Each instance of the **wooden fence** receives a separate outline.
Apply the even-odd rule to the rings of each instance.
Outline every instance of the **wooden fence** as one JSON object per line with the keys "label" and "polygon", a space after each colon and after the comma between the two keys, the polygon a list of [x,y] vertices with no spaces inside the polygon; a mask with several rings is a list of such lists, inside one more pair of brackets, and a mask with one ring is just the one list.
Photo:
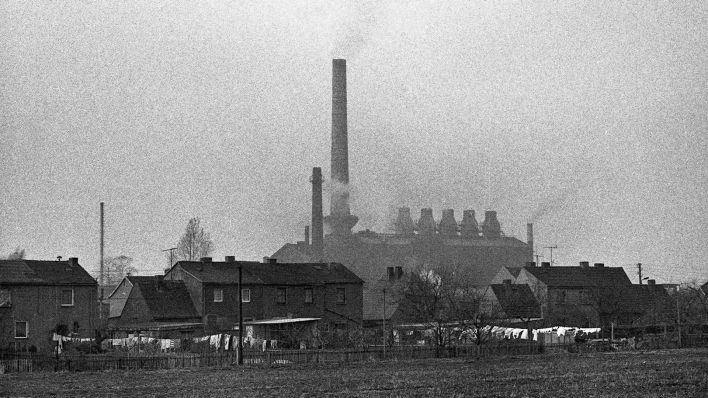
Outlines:
{"label": "wooden fence", "polygon": [[[370,347],[358,349],[336,350],[274,350],[266,351],[244,350],[244,364],[248,366],[274,366],[292,364],[337,364],[354,362],[440,358],[473,357],[479,358],[514,355],[534,355],[546,352],[594,352],[618,349],[617,345],[606,340],[580,344],[544,345],[534,341],[521,340],[491,342],[481,345],[467,345],[437,348],[428,346],[404,346],[382,347]],[[231,367],[238,363],[237,351],[221,351],[198,353],[165,353],[160,355],[146,354],[140,356],[114,355],[109,354],[97,355],[61,355],[57,357],[31,353],[15,353],[10,356],[0,356],[0,372],[69,371],[140,370],[210,367]],[[708,346],[708,342],[703,340],[694,342],[698,346]]]}

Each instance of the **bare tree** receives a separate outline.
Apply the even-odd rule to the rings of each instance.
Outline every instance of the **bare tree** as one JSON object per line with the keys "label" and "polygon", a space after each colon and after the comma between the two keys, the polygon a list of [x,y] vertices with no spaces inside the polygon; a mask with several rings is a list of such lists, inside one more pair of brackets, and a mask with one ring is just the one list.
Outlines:
{"label": "bare tree", "polygon": [[133,274],[137,273],[137,269],[131,265],[133,260],[132,258],[124,255],[113,257],[108,257],[104,262],[104,285],[109,286],[118,285],[123,278],[129,274]]}
{"label": "bare tree", "polygon": [[486,319],[482,306],[482,295],[480,291],[473,283],[468,270],[459,266],[452,265],[448,266],[440,266],[433,268],[424,266],[411,273],[407,282],[403,284],[400,294],[400,306],[406,318],[414,322],[422,323],[432,330],[434,335],[436,348],[448,346],[452,341],[462,333],[472,330],[482,330],[481,325]]}
{"label": "bare tree", "polygon": [[200,226],[200,219],[195,217],[190,219],[185,229],[185,233],[180,239],[178,243],[176,256],[182,260],[191,261],[199,260],[197,259],[208,256],[212,251],[214,246],[209,234]]}

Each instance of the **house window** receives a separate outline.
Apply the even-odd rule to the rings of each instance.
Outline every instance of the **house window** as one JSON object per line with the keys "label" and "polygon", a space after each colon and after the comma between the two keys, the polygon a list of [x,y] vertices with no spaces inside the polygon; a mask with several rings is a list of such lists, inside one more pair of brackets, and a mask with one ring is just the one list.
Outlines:
{"label": "house window", "polygon": [[337,288],[336,290],[337,304],[345,304],[346,302],[345,288]]}
{"label": "house window", "polygon": [[61,306],[74,306],[74,290],[72,289],[63,289],[61,292]]}
{"label": "house window", "polygon": [[307,304],[312,304],[313,302],[313,288],[305,288],[304,291],[304,302]]}
{"label": "house window", "polygon": [[251,293],[250,289],[242,289],[241,292],[241,298],[242,302],[247,303],[251,302]]}
{"label": "house window", "polygon": [[223,289],[219,288],[215,289],[214,290],[213,302],[223,302]]}
{"label": "house window", "polygon": [[11,295],[10,290],[4,289],[0,289],[0,307],[11,307]]}
{"label": "house window", "polygon": [[28,338],[29,326],[27,321],[16,321],[15,324],[15,338],[20,339],[24,339]]}
{"label": "house window", "polygon": [[281,304],[285,304],[286,302],[286,288],[282,287],[283,288],[277,288],[276,293],[276,303]]}

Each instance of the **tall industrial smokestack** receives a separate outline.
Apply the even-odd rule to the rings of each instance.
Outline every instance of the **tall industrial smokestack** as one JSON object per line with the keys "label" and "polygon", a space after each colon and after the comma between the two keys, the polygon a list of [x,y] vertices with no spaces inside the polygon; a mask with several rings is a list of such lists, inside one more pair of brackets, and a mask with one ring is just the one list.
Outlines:
{"label": "tall industrial smokestack", "polygon": [[332,116],[331,171],[331,188],[330,214],[326,220],[331,230],[334,235],[346,235],[351,234],[351,229],[359,219],[350,214],[349,197],[348,146],[347,117],[346,59],[333,59],[332,88]]}
{"label": "tall industrial smokestack", "polygon": [[322,172],[320,167],[314,167],[313,170],[311,179],[312,185],[312,247],[314,256],[316,261],[321,261],[323,256],[323,215],[322,192]]}

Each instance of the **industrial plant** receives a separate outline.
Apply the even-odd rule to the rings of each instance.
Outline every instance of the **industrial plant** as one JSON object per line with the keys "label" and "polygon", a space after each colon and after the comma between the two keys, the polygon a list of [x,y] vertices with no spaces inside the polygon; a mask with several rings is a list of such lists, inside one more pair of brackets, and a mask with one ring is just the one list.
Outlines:
{"label": "industrial plant", "polygon": [[286,244],[273,254],[271,258],[290,263],[323,261],[342,263],[364,280],[364,321],[380,317],[380,290],[391,280],[399,279],[402,273],[424,267],[434,268],[438,266],[451,264],[464,267],[471,271],[476,285],[487,286],[502,267],[522,267],[533,260],[533,224],[527,224],[527,242],[504,235],[495,211],[485,211],[481,225],[477,222],[475,210],[463,209],[461,222],[456,221],[454,209],[443,209],[437,222],[432,208],[422,208],[417,222],[413,220],[410,207],[399,208],[394,231],[352,231],[358,220],[351,212],[349,201],[349,167],[347,118],[346,60],[334,58],[332,73],[332,108],[330,210],[329,215],[323,216],[322,186],[323,180],[321,168],[315,166],[311,177],[312,189],[312,233],[306,228],[304,241]]}

